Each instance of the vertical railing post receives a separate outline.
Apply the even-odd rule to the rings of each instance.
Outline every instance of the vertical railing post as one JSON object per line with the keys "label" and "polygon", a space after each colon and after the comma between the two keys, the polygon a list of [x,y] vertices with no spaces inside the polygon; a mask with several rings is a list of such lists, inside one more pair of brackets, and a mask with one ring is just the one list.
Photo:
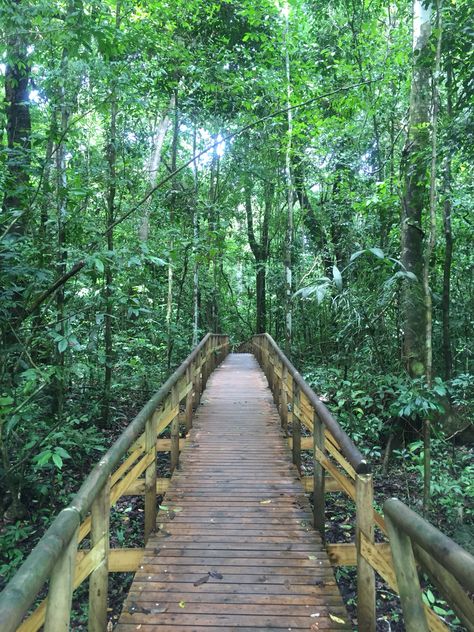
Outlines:
{"label": "vertical railing post", "polygon": [[366,538],[369,542],[374,543],[373,496],[373,479],[371,474],[356,474],[355,484],[356,522],[357,577],[357,599],[358,629],[367,632],[375,632],[376,624],[375,572],[371,565],[364,558],[361,553],[361,544],[362,538]]}
{"label": "vertical railing post", "polygon": [[280,405],[281,427],[286,437],[288,428],[288,408],[287,387],[288,371],[286,365],[283,364],[282,371],[282,377],[280,387]]}
{"label": "vertical railing post", "polygon": [[91,573],[89,581],[89,617],[88,628],[89,632],[102,632],[106,630],[107,622],[108,565],[109,545],[110,494],[110,478],[100,491],[92,504],[91,513],[91,548],[97,547],[101,553],[101,561],[95,570]]}
{"label": "vertical railing post", "polygon": [[192,427],[193,407],[193,392],[194,388],[193,375],[193,368],[191,364],[186,371],[186,384],[190,389],[186,396],[185,409],[185,420],[186,430],[187,434],[191,429]]}
{"label": "vertical railing post", "polygon": [[179,464],[179,429],[179,381],[173,385],[171,392],[171,409],[178,407],[178,411],[173,419],[171,423],[170,436],[171,441],[170,470],[172,474]]}
{"label": "vertical railing post", "polygon": [[317,456],[318,451],[324,453],[325,449],[325,444],[324,426],[316,412],[313,412],[313,523],[314,527],[320,534],[324,542],[325,539],[325,474],[324,469]]}
{"label": "vertical railing post", "polygon": [[80,519],[77,513],[77,527],[71,539],[57,561],[52,572],[49,587],[45,622],[44,627],[44,632],[68,632],[69,628],[74,578],[77,549],[79,525]]}
{"label": "vertical railing post", "polygon": [[201,360],[205,359],[204,360],[202,367],[202,378],[201,393],[206,387],[208,376],[208,364],[209,360],[208,356],[209,350],[209,342],[207,342],[202,352],[202,355]]}
{"label": "vertical railing post", "polygon": [[152,460],[145,471],[145,509],[144,532],[144,542],[146,543],[150,535],[156,528],[157,504],[156,489],[157,477],[156,462],[157,452],[156,448],[157,436],[157,426],[160,409],[153,414],[147,421],[145,427],[145,451],[146,455],[151,455]]}
{"label": "vertical railing post", "polygon": [[298,414],[296,413],[295,408],[300,408],[300,390],[297,384],[293,383],[292,420],[292,450],[293,462],[296,466],[299,472],[301,472],[301,422]]}
{"label": "vertical railing post", "polygon": [[[283,363],[279,360],[278,356],[275,356],[276,363],[274,365],[274,387],[273,392],[275,404],[278,410],[280,404],[280,400],[281,384],[283,369]],[[280,377],[278,377],[277,370],[278,367],[280,370]]]}
{"label": "vertical railing post", "polygon": [[200,353],[198,353],[193,364],[192,373],[193,371],[193,408],[197,409],[200,401],[201,385],[201,370],[199,366],[201,357]]}
{"label": "vertical railing post", "polygon": [[411,541],[409,536],[406,534],[394,524],[386,512],[385,518],[392,556],[396,574],[398,589],[402,606],[403,616],[406,632],[429,632],[429,627],[427,623],[423,604],[422,595]]}

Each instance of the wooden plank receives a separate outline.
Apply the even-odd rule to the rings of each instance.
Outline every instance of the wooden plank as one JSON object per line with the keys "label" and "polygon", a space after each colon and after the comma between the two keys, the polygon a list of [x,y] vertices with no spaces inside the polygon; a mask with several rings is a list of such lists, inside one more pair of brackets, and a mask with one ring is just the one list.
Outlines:
{"label": "wooden plank", "polygon": [[[143,478],[139,478],[131,483],[127,490],[124,491],[123,496],[140,495],[144,495],[145,489],[145,481]],[[166,492],[169,488],[170,483],[170,479],[166,478],[158,478],[156,484],[156,492],[159,496]]]}
{"label": "wooden plank", "polygon": [[338,482],[342,489],[348,496],[354,500],[356,495],[354,483],[340,472],[334,464],[320,451],[316,448],[316,456],[320,462],[333,478]]}
{"label": "wooden plank", "polygon": [[[143,548],[109,548],[108,560],[109,572],[136,572],[142,563],[145,549]],[[77,552],[76,563],[80,563],[90,553],[90,549],[82,549]]]}

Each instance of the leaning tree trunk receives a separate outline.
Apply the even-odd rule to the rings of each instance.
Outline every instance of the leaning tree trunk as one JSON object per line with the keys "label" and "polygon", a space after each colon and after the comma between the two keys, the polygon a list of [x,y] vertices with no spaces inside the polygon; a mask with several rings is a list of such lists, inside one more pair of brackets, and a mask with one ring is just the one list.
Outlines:
{"label": "leaning tree trunk", "polygon": [[409,127],[401,167],[403,186],[401,230],[401,259],[406,271],[414,274],[417,280],[406,280],[403,287],[401,304],[403,339],[402,357],[410,375],[419,376],[425,373],[426,315],[423,285],[423,234],[422,220],[423,212],[428,200],[428,192],[427,188],[430,140],[429,130],[431,97],[431,73],[429,39],[431,32],[431,6],[425,7],[422,0],[414,0],[414,58],[410,102]]}

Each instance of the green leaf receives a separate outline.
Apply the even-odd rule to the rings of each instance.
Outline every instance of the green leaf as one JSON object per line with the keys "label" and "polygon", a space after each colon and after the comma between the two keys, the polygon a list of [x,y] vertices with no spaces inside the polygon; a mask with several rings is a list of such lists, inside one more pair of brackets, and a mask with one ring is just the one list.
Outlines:
{"label": "green leaf", "polygon": [[58,343],[58,351],[61,353],[65,353],[63,352],[67,349],[68,343],[68,342],[66,338],[62,338]]}
{"label": "green leaf", "polygon": [[377,247],[371,247],[373,248],[369,248],[369,252],[373,253],[376,257],[380,259],[384,259],[385,257],[384,251]]}
{"label": "green leaf", "polygon": [[343,285],[342,276],[340,271],[336,265],[334,265],[333,268],[333,274],[334,282],[338,290],[342,290]]}
{"label": "green leaf", "polygon": [[366,252],[365,250],[360,250],[351,254],[350,258],[350,262],[351,262],[358,258],[358,257]]}
{"label": "green leaf", "polygon": [[52,459],[54,463],[57,467],[59,469],[61,469],[63,464],[63,461],[60,455],[56,452],[52,454]]}

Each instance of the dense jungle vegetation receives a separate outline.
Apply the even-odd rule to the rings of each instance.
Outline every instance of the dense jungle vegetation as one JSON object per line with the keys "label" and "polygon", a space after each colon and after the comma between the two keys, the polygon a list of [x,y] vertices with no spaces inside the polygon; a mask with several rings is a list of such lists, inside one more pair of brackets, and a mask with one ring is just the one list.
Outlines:
{"label": "dense jungle vegetation", "polygon": [[235,344],[268,330],[376,467],[382,498],[395,492],[467,548],[472,548],[474,375],[472,341],[474,298],[472,234],[474,194],[474,52],[474,4],[468,0],[277,0],[147,0],[0,0],[0,75],[4,100],[0,109],[1,279],[0,453],[1,575],[6,581],[112,440],[207,331],[228,333]]}

